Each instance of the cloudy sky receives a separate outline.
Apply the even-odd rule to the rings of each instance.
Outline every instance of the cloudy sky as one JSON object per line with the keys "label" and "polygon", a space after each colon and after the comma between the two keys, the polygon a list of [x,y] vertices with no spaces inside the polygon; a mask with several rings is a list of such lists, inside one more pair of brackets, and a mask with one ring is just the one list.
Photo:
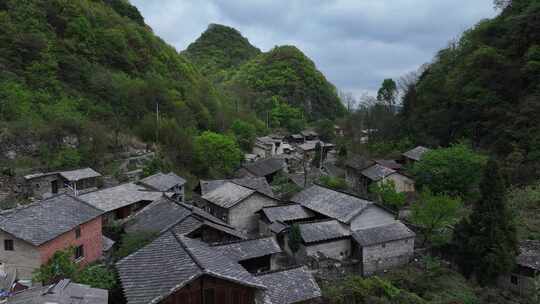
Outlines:
{"label": "cloudy sky", "polygon": [[202,33],[210,23],[219,23],[235,27],[256,46],[265,51],[277,45],[294,44],[314,60],[318,67],[338,89],[359,94],[363,92],[375,93],[384,78],[398,78],[407,72],[416,70],[421,65],[432,60],[435,53],[463,31],[485,18],[493,17],[497,12],[493,9],[492,0],[131,0],[140,10],[146,21],[159,36],[182,51]]}

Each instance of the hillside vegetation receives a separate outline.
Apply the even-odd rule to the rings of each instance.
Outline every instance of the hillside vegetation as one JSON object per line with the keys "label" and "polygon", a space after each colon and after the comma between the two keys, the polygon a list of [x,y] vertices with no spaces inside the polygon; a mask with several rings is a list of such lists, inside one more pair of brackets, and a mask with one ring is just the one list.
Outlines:
{"label": "hillside vegetation", "polygon": [[540,114],[540,18],[540,0],[514,0],[500,15],[493,19],[483,21],[464,33],[458,41],[451,42],[449,46],[438,53],[435,59],[420,76],[418,83],[407,91],[404,100],[404,109],[402,114],[404,131],[415,136],[416,141],[430,145],[445,145],[463,138],[468,138],[477,146],[492,151],[504,159],[512,182],[524,182],[540,175],[540,122],[537,118]]}
{"label": "hillside vegetation", "polygon": [[304,112],[306,120],[317,120],[323,118],[334,118],[344,115],[345,111],[334,86],[330,83],[307,56],[294,46],[279,46],[263,54],[235,29],[223,25],[211,24],[203,34],[182,53],[189,58],[216,84],[223,88],[232,102],[236,104],[238,110],[255,112],[261,120],[266,120],[266,116],[278,103],[283,102]]}
{"label": "hillside vegetation", "polygon": [[233,69],[237,68],[242,64],[261,53],[259,49],[250,44],[247,38],[243,37],[241,33],[235,29],[227,26],[216,24],[211,24],[206,31],[183,52],[199,69],[204,75],[216,82],[220,82]]}
{"label": "hillside vegetation", "polygon": [[136,8],[121,0],[93,1],[77,0],[1,0],[0,5],[0,119],[2,141],[9,141],[9,137],[31,137],[46,139],[41,150],[56,153],[63,136],[70,134],[79,136],[87,153],[81,158],[85,160],[93,159],[100,140],[105,140],[109,132],[104,126],[117,132],[134,130],[159,106],[161,111],[177,129],[199,128],[203,129],[216,128],[220,110],[220,103],[217,92],[189,61],[160,39],[146,26]]}

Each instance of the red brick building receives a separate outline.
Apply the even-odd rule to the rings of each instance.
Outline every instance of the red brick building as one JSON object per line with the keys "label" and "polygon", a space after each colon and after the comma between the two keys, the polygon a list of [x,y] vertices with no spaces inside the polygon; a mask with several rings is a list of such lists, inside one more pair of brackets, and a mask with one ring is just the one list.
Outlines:
{"label": "red brick building", "polygon": [[74,248],[74,260],[83,265],[99,260],[102,256],[102,212],[80,200],[69,195],[63,194],[54,197],[0,214],[0,262],[8,265],[17,269],[19,279],[31,279],[32,273],[51,258],[55,252],[69,248]]}

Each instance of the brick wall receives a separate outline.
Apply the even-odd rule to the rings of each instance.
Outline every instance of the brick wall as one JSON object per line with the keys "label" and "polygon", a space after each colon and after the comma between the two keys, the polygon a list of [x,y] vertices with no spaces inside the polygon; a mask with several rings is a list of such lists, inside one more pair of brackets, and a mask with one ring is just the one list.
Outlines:
{"label": "brick wall", "polygon": [[101,216],[80,226],[81,230],[80,238],[76,238],[76,234],[74,229],[46,243],[39,246],[39,250],[41,258],[41,262],[45,263],[53,256],[55,252],[63,250],[71,246],[75,247],[83,245],[84,249],[84,258],[79,262],[82,266],[100,259],[102,255],[102,221]]}

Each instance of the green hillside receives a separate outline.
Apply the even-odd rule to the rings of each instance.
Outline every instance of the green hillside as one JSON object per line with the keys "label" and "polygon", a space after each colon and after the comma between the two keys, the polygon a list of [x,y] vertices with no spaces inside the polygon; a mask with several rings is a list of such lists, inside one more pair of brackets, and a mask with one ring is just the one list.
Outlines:
{"label": "green hillside", "polygon": [[217,82],[222,81],[230,69],[236,68],[240,65],[260,54],[260,50],[250,44],[248,40],[244,37],[235,29],[227,26],[216,24],[211,24],[205,32],[183,52],[200,70],[204,75]]}
{"label": "green hillside", "polygon": [[330,83],[326,79],[311,60],[297,48],[293,46],[282,46],[274,48],[268,52],[262,53],[235,29],[223,25],[211,24],[203,34],[183,52],[203,73],[226,92],[231,103],[240,104],[244,110],[255,112],[261,119],[265,120],[267,113],[271,111],[277,99],[302,110],[308,120],[316,120],[322,118],[334,118],[344,114],[344,109],[337,95],[335,87]]}
{"label": "green hillside", "polygon": [[243,87],[256,93],[256,95],[266,97],[257,99],[254,107],[260,111],[266,107],[265,102],[277,98],[285,101],[290,105],[304,110],[308,119],[315,120],[326,118],[331,119],[344,115],[345,109],[338,96],[335,88],[316,67],[314,63],[295,46],[280,46],[260,55],[241,66],[239,70],[233,75],[229,83],[234,87]]}
{"label": "green hillside", "polygon": [[[0,136],[3,142],[31,137],[39,139],[43,156],[52,154],[61,148],[60,142],[65,135],[77,135],[82,145],[78,152],[83,153],[81,159],[86,160],[97,158],[95,149],[102,149],[109,144],[110,131],[134,133],[143,126],[152,126],[154,112],[158,103],[163,118],[171,130],[216,129],[221,106],[215,89],[184,56],[178,54],[176,50],[162,41],[147,27],[137,9],[124,0],[0,0]],[[153,130],[142,130],[154,136]]]}
{"label": "green hillside", "polygon": [[540,103],[540,18],[540,0],[515,0],[497,18],[483,21],[464,33],[460,40],[452,43],[438,53],[433,63],[428,66],[421,76],[416,86],[412,86],[405,96],[402,116],[405,133],[414,135],[416,140],[422,143],[433,145],[446,145],[454,141],[464,138],[470,139],[475,145],[494,152],[506,161],[507,169],[515,173],[516,182],[520,182],[540,175]]}

